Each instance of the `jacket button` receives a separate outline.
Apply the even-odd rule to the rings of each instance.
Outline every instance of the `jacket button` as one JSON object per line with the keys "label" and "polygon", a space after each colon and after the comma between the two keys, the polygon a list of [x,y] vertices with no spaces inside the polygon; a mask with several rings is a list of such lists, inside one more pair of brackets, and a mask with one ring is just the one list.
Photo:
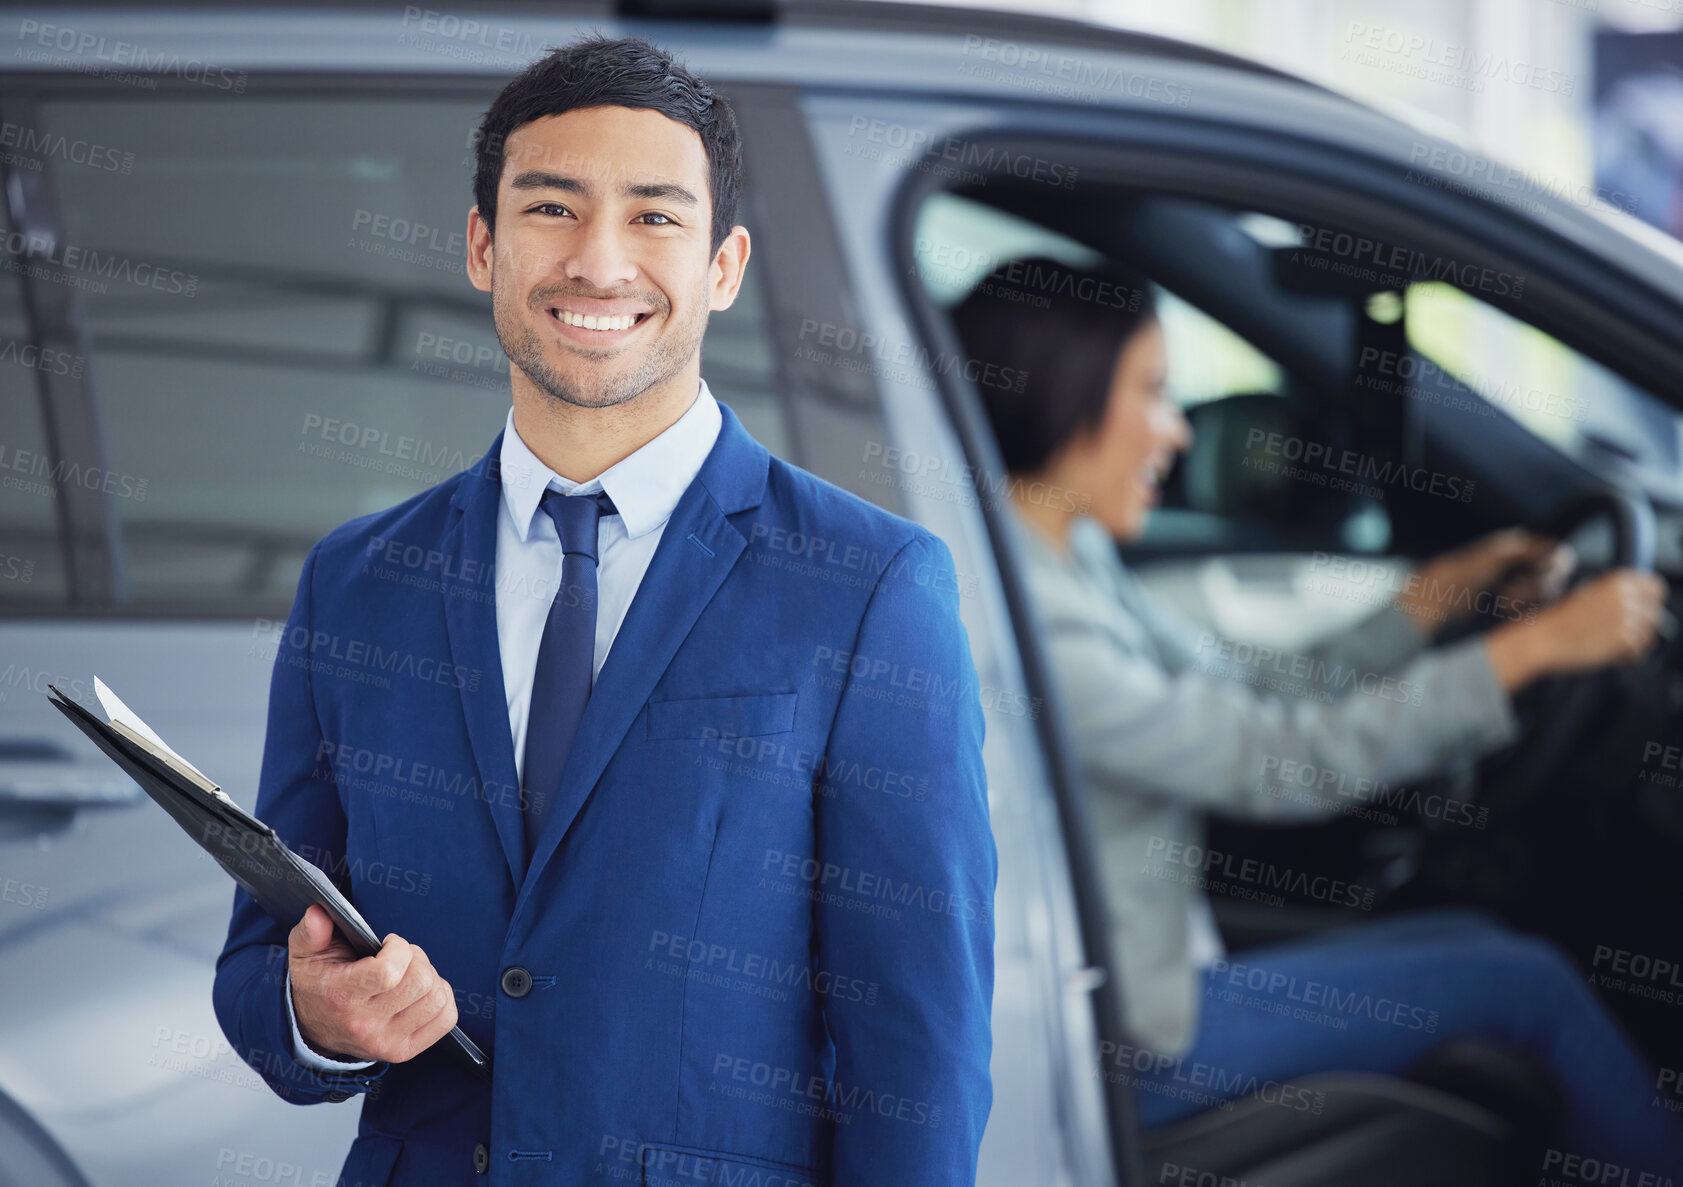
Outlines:
{"label": "jacket button", "polygon": [[475,1173],[482,1175],[487,1174],[490,1161],[488,1146],[482,1142],[473,1147],[473,1162]]}
{"label": "jacket button", "polygon": [[532,986],[532,977],[527,970],[519,966],[511,966],[503,972],[501,979],[501,986],[504,992],[513,998],[520,998],[525,996],[530,990]]}

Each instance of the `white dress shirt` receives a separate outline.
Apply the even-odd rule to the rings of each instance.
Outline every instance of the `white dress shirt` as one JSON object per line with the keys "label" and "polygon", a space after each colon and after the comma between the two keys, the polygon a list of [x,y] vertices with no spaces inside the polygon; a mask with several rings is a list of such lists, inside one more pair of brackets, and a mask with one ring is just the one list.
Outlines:
{"label": "white dress shirt", "polygon": [[[619,514],[599,520],[597,616],[592,681],[598,675],[663,534],[664,526],[716,441],[723,418],[704,378],[690,407],[667,429],[591,480],[579,483],[556,474],[535,456],[516,430],[511,406],[500,451],[502,482],[495,555],[495,603],[498,640],[517,772],[522,773],[530,701],[541,638],[561,575],[563,552],[553,520],[538,508],[543,493],[550,488],[589,496],[605,489]],[[353,1072],[373,1066],[372,1062],[342,1062],[324,1058],[305,1045],[293,1016],[289,974],[286,995],[297,1060],[316,1071]]]}

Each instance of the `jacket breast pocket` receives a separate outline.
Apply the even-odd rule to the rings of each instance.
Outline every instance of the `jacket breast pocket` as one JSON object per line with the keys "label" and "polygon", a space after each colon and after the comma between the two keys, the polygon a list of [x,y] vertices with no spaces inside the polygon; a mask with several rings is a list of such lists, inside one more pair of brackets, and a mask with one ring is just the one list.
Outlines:
{"label": "jacket breast pocket", "polygon": [[685,739],[776,734],[793,729],[798,694],[794,692],[734,696],[691,698],[651,702],[646,707],[645,735],[647,740]]}

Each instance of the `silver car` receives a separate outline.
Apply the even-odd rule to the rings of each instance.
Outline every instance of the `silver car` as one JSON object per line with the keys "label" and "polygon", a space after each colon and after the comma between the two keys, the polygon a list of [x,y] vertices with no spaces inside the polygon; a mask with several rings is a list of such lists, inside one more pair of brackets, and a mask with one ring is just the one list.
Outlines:
{"label": "silver car", "polygon": [[[212,1014],[210,985],[233,895],[222,872],[48,707],[48,683],[90,704],[95,674],[248,808],[256,796],[273,625],[284,621],[305,553],[331,526],[406,498],[472,463],[503,423],[510,383],[485,296],[464,278],[474,127],[502,82],[545,49],[591,29],[649,36],[728,94],[743,127],[753,259],[735,307],[713,318],[702,361],[710,387],[773,452],[939,533],[964,573],[962,606],[988,711],[986,755],[999,855],[992,1107],[977,1180],[983,1185],[1488,1183],[1513,1160],[1528,1117],[1501,1056],[1450,1058],[1434,1082],[1324,1073],[1313,1117],[1245,1099],[1159,1133],[1135,1125],[1126,1036],[1079,781],[999,508],[999,456],[944,308],[995,263],[1024,254],[1127,256],[1160,282],[1175,355],[1208,363],[1176,381],[1200,433],[1133,563],[1148,581],[1222,632],[1263,640],[1312,638],[1354,601],[1305,593],[1304,573],[1456,540],[1471,520],[1522,521],[1571,533],[1585,561],[1681,567],[1683,252],[1617,211],[1530,179],[1316,85],[1192,45],[1046,18],[914,5],[650,0],[613,7],[240,3],[170,8],[14,6],[0,18],[0,682],[0,1187],[332,1184],[357,1127],[356,1104],[285,1105],[231,1051]],[[1681,686],[1670,645],[1621,687],[1576,683],[1535,711],[1541,747],[1487,772],[1513,832],[1446,831],[1429,820],[1231,836],[1231,846],[1291,846],[1326,870],[1357,868],[1401,904],[1474,901],[1546,930],[1592,969],[1598,946],[1676,953],[1677,900],[1630,876],[1548,873],[1562,819],[1527,817],[1572,759],[1629,804],[1613,826],[1641,854],[1677,856],[1683,815],[1659,778]],[[1333,421],[1476,480],[1480,497],[1459,509],[1231,481],[1233,439],[1298,416]],[[1237,901],[1215,904],[1230,947],[1314,932],[1346,917],[1315,903],[1268,911]],[[1410,374],[1453,379],[1458,397],[1357,401],[1351,381],[1379,349]],[[1612,1004],[1662,1067],[1683,1067],[1675,1010],[1617,993]],[[1636,742],[1596,727],[1619,704],[1650,707]],[[1546,881],[1571,909],[1526,913]]]}

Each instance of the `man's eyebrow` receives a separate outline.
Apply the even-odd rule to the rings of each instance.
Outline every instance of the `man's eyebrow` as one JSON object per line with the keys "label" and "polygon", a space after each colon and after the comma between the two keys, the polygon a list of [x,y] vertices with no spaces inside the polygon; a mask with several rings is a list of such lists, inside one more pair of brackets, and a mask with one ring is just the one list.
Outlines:
{"label": "man's eyebrow", "polygon": [[623,193],[628,197],[652,200],[669,200],[695,208],[699,204],[696,195],[685,187],[675,183],[650,183],[624,187]]}
{"label": "man's eyebrow", "polygon": [[[556,189],[586,197],[594,197],[594,187],[588,181],[543,170],[527,170],[516,175],[510,182],[511,189]],[[699,201],[695,194],[685,187],[675,183],[661,182],[625,185],[622,190],[625,197],[649,200],[671,200],[690,207],[698,207]]]}

